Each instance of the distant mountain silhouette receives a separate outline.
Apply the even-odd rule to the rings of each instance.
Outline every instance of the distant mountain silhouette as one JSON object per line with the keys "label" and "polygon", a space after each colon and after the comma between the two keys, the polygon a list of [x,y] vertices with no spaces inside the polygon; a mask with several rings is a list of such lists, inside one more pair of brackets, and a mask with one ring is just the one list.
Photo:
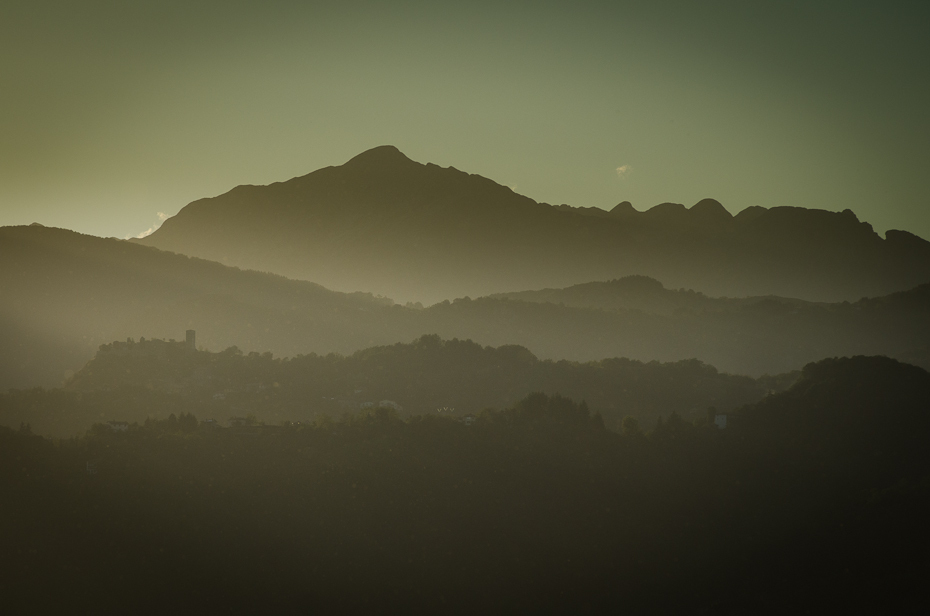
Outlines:
{"label": "distant mountain silhouette", "polygon": [[247,352],[271,352],[278,356],[332,352],[346,354],[377,345],[409,342],[425,334],[472,340],[483,345],[521,345],[541,359],[586,361],[617,357],[668,362],[696,358],[726,372],[756,376],[791,371],[825,357],[879,353],[930,368],[930,284],[880,298],[848,303],[823,304],[773,297],[714,299],[692,291],[668,291],[656,280],[638,277],[555,290],[441,302],[425,309],[401,306],[369,294],[332,292],[316,284],[227,266],[114,239],[102,239],[65,230],[30,226],[0,228],[0,389],[61,385],[67,371],[79,370],[100,345],[128,338],[183,338],[185,329],[196,329],[198,344],[216,352],[235,345]]}
{"label": "distant mountain silhouette", "polygon": [[[553,294],[557,303],[508,299],[506,295],[436,304],[424,312],[424,327],[447,337],[469,337],[487,344],[520,344],[542,358],[589,359],[617,356],[643,360],[671,361],[695,357],[725,372],[750,375],[775,374],[799,369],[808,363],[826,357],[864,355],[884,355],[930,369],[930,284],[879,298],[864,299],[854,303],[817,303],[771,296],[740,299],[711,299],[691,291],[669,291],[655,288],[633,278],[634,283],[647,287],[643,291],[619,293],[617,297],[593,292],[586,297],[576,289],[566,289],[565,295]],[[617,283],[578,285],[604,293]]]}
{"label": "distant mountain silhouette", "polygon": [[762,302],[775,302],[797,308],[812,306],[814,302],[770,296],[762,296],[743,298],[713,298],[689,289],[667,290],[661,282],[650,277],[633,275],[610,281],[584,283],[561,289],[548,289],[492,294],[489,298],[525,301],[539,303],[551,303],[580,308],[594,308],[602,310],[635,310],[646,313],[669,316],[680,315],[684,312],[705,312],[714,313],[746,308]]}
{"label": "distant mountain silhouette", "polygon": [[346,291],[365,290],[398,299],[427,302],[530,288],[556,287],[635,274],[653,276],[674,288],[685,287],[720,296],[778,295],[820,301],[852,300],[899,291],[930,281],[930,243],[904,231],[889,231],[883,239],[849,210],[840,213],[791,207],[751,207],[733,216],[714,199],[705,199],[691,207],[667,202],[640,213],[625,201],[610,211],[539,203],[481,176],[412,161],[392,146],[382,146],[360,154],[341,166],[324,168],[301,177],[267,186],[238,186],[222,196],[194,201],[139,243],[246,268],[268,271]]}

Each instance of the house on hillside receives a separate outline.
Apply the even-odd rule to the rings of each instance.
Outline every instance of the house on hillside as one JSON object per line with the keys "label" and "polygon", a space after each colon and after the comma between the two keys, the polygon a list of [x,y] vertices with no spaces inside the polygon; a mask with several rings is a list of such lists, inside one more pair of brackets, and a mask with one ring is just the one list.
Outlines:
{"label": "house on hillside", "polygon": [[113,432],[123,432],[128,431],[129,423],[124,421],[108,421],[107,423]]}
{"label": "house on hillside", "polygon": [[714,419],[714,423],[718,429],[725,429],[727,425],[727,415],[723,414],[717,414]]}
{"label": "house on hillside", "polygon": [[129,338],[124,342],[117,341],[99,346],[100,353],[122,357],[143,358],[151,358],[163,361],[168,358],[169,349],[176,348],[195,350],[195,330],[187,330],[186,335],[186,341],[180,342],[171,339],[167,341],[156,338],[147,340],[141,336],[137,343],[134,339]]}

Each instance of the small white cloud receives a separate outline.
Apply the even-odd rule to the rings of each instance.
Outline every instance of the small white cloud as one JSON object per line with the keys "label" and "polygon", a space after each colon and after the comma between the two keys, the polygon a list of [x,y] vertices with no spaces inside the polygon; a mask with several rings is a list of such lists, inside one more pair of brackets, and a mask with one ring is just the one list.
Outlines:
{"label": "small white cloud", "polygon": [[616,168],[616,173],[618,177],[625,177],[626,174],[631,171],[632,167],[629,165],[623,165]]}
{"label": "small white cloud", "polygon": [[[133,237],[139,239],[146,237],[154,233],[169,216],[163,212],[157,212],[158,221],[146,230]],[[125,239],[129,239],[128,235]]]}

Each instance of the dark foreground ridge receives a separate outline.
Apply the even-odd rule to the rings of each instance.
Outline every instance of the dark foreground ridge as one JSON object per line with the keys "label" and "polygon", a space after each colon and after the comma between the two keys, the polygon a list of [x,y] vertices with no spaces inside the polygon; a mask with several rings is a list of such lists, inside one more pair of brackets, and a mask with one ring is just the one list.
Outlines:
{"label": "dark foreground ridge", "polygon": [[0,584],[5,609],[22,612],[164,613],[182,608],[192,613],[305,613],[309,612],[478,613],[590,612],[755,614],[904,612],[922,600],[928,556],[930,374],[882,357],[827,360],[806,367],[794,387],[728,415],[724,429],[713,412],[691,423],[674,414],[645,435],[635,421],[625,422],[623,435],[610,432],[587,406],[558,396],[530,395],[507,410],[483,412],[470,423],[431,415],[402,420],[386,407],[335,422],[323,421],[311,425],[214,427],[187,413],[135,426],[101,424],[83,438],[53,442],[21,430],[0,429],[0,515],[6,528],[18,529],[4,539]]}
{"label": "dark foreground ridge", "polygon": [[641,213],[625,201],[610,211],[538,203],[484,177],[412,161],[392,146],[382,146],[358,155],[347,163],[267,186],[239,186],[223,195],[193,202],[139,243],[245,268],[267,271],[345,291],[365,290],[404,301],[436,302],[446,299],[533,288],[557,287],[636,274],[648,275],[671,285],[729,297],[775,295],[819,301],[849,301],[901,291],[930,281],[930,243],[905,231],[889,231],[883,239],[849,209],[840,213],[791,207],[750,207],[733,216],[715,199],[704,199],[692,207],[666,202]]}

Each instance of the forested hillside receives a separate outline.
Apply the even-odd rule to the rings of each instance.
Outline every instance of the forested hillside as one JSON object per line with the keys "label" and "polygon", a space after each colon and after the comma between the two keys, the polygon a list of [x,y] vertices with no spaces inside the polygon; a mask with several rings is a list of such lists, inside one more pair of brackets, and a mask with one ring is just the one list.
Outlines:
{"label": "forested hillside", "polygon": [[[537,313],[573,309],[612,313],[614,325],[604,327],[600,340],[591,331],[576,336],[575,347],[562,337],[558,349],[567,357],[581,348],[624,347],[626,356],[640,358],[644,355],[663,360],[675,357],[697,357],[727,371],[754,375],[794,370],[807,363],[827,356],[885,355],[930,369],[930,284],[882,297],[861,299],[855,302],[819,303],[780,297],[713,298],[689,289],[668,290],[658,281],[640,275],[606,282],[589,283],[566,288],[500,294],[486,298],[542,304]],[[545,357],[552,347],[543,343],[533,347]],[[524,334],[518,342],[525,344],[533,336]],[[497,309],[484,305],[484,312],[494,313]],[[512,311],[527,310],[516,305],[510,306]],[[533,318],[524,318],[520,323],[532,323]]]}
{"label": "forested hillside", "polygon": [[908,614],[923,601],[922,582],[928,571],[926,515],[930,514],[930,459],[924,442],[930,426],[930,374],[884,358],[856,357],[809,365],[793,388],[731,414],[724,430],[702,416],[692,423],[674,414],[645,434],[632,423],[622,435],[609,431],[585,404],[534,393],[505,410],[482,412],[471,425],[436,415],[400,419],[389,408],[310,426],[221,428],[203,425],[187,414],[118,431],[101,424],[83,438],[55,442],[0,427],[0,523],[18,530],[5,543],[7,557],[0,561],[0,589],[8,610],[161,613],[181,605],[191,610],[230,613],[332,611],[507,613],[515,610],[656,613],[774,614],[890,611]]}
{"label": "forested hillside", "polygon": [[559,394],[586,401],[610,429],[619,430],[624,417],[633,416],[646,428],[673,412],[689,418],[702,416],[710,406],[725,411],[756,401],[770,391],[790,385],[795,375],[760,380],[718,373],[717,369],[694,360],[663,364],[615,358],[597,362],[541,361],[521,346],[483,347],[470,341],[442,340],[437,336],[425,336],[411,343],[366,349],[346,357],[310,355],[286,359],[255,353],[244,355],[235,347],[219,353],[189,350],[185,344],[153,341],[108,344],[66,384],[66,390],[25,390],[0,394],[0,425],[17,426],[26,422],[36,433],[59,436],[82,435],[93,423],[108,420],[143,423],[147,418],[164,418],[171,414],[189,413],[227,425],[231,417],[247,418],[252,423],[313,422],[355,413],[388,402],[406,417],[422,414],[461,418],[488,408],[505,408],[532,392]]}

